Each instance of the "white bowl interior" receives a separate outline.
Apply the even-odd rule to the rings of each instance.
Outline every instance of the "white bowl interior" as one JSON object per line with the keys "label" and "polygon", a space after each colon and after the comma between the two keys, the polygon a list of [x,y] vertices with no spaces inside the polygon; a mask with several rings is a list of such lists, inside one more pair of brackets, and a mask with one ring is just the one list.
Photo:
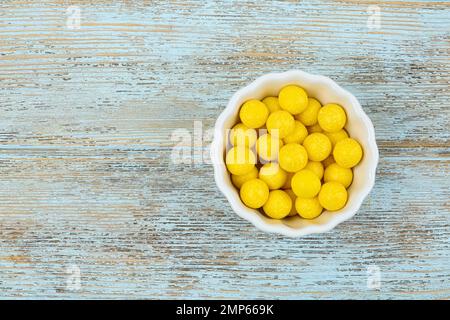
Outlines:
{"label": "white bowl interior", "polygon": [[[307,234],[328,231],[341,222],[348,219],[354,215],[371,189],[374,183],[376,166],[378,161],[378,150],[376,144],[373,126],[370,120],[364,112],[355,97],[327,77],[313,75],[300,71],[291,71],[283,73],[275,73],[262,76],[246,87],[238,91],[231,99],[227,107],[217,120],[215,130],[215,135],[211,151],[217,185],[227,198],[235,212],[240,216],[248,220],[261,230],[280,233],[289,236],[299,236]],[[227,129],[231,129],[238,121],[238,117],[240,106],[249,99],[262,99],[267,96],[277,96],[282,87],[289,84],[295,84],[304,88],[310,97],[318,99],[322,104],[333,103],[340,104],[346,111],[348,120],[345,128],[351,136],[360,142],[364,151],[363,159],[354,169],[354,177],[352,185],[348,188],[349,198],[347,204],[342,210],[331,212],[325,211],[317,218],[310,220],[303,219],[297,216],[281,220],[271,219],[258,211],[247,207],[240,201],[239,192],[233,185],[224,162]]]}

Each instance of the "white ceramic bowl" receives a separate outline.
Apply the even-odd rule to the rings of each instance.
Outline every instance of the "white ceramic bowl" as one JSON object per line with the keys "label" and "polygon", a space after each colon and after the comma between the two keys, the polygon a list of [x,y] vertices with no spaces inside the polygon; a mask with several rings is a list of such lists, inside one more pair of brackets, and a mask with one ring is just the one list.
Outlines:
{"label": "white ceramic bowl", "polygon": [[[356,98],[350,93],[342,88],[329,78],[296,70],[282,73],[272,73],[260,77],[244,88],[234,94],[225,109],[218,118],[215,125],[214,139],[211,146],[211,157],[214,168],[215,181],[218,187],[228,200],[236,214],[252,223],[262,231],[278,233],[287,236],[296,237],[314,233],[319,233],[329,231],[340,223],[351,218],[359,209],[364,199],[368,195],[374,184],[377,163],[379,157],[372,122],[364,112]],[[224,162],[227,129],[231,129],[238,121],[240,106],[249,99],[262,99],[267,96],[277,96],[281,88],[289,84],[295,84],[304,88],[309,96],[317,98],[322,104],[337,103],[344,107],[348,117],[346,128],[350,136],[358,140],[362,146],[364,151],[363,159],[354,169],[354,177],[352,185],[348,189],[349,197],[346,205],[342,210],[331,212],[325,211],[317,218],[310,220],[303,219],[298,216],[286,218],[282,220],[276,220],[269,218],[258,211],[245,206],[240,199],[239,192],[232,184],[231,179]]]}

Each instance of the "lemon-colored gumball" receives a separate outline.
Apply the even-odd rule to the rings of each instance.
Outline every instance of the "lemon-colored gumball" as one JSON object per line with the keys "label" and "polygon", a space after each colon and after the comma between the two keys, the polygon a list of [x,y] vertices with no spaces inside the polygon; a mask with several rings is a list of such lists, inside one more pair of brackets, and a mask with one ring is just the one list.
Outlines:
{"label": "lemon-colored gumball", "polygon": [[294,115],[298,114],[302,112],[307,108],[308,104],[308,97],[306,91],[302,88],[298,86],[294,85],[288,85],[281,89],[279,96],[279,102],[281,109],[285,110]]}
{"label": "lemon-colored gumball", "polygon": [[255,129],[251,129],[246,126],[242,123],[239,123],[233,127],[230,131],[230,142],[235,146],[240,145],[238,146],[243,145],[250,148],[253,147],[256,142],[257,138],[257,133]]}
{"label": "lemon-colored gumball", "polygon": [[254,167],[256,163],[256,157],[254,153],[249,149],[245,147],[239,146],[241,147],[234,147],[230,149],[226,155],[226,159],[225,160],[227,168],[231,174],[238,175],[243,175],[249,173]]}
{"label": "lemon-colored gumball", "polygon": [[296,216],[298,213],[296,209],[295,203],[296,201],[297,196],[295,194],[292,190],[293,189],[287,189],[285,190],[284,190],[290,197],[292,201],[292,205],[291,210],[288,215],[289,216]]}
{"label": "lemon-colored gumball", "polygon": [[258,128],[262,127],[265,123],[269,115],[269,110],[266,105],[262,102],[258,100],[253,99],[246,102],[241,107],[239,115],[241,120],[243,124],[250,128]]}
{"label": "lemon-colored gumball", "polygon": [[277,135],[281,139],[285,137],[293,132],[295,127],[295,121],[293,116],[289,112],[282,110],[278,110],[280,111],[275,111],[269,115],[266,124],[267,129],[272,136],[276,137]]}
{"label": "lemon-colored gumball", "polygon": [[337,182],[331,181],[333,182],[328,182],[323,185],[320,191],[318,198],[321,206],[328,210],[333,211],[339,210],[344,207],[347,201],[348,196],[347,191],[343,185]]}
{"label": "lemon-colored gumball", "polygon": [[267,163],[260,168],[259,174],[259,178],[267,184],[270,190],[278,189],[282,187],[285,183],[287,179],[287,173],[280,167],[278,163]]}
{"label": "lemon-colored gumball", "polygon": [[281,190],[274,190],[270,192],[267,202],[266,202],[263,207],[264,212],[270,217],[274,219],[281,219],[287,216],[290,212],[293,204],[291,199],[289,195],[285,191]]}
{"label": "lemon-colored gumball", "polygon": [[293,172],[287,172],[287,177],[285,183],[282,187],[282,189],[291,189],[291,183],[292,177],[293,177],[295,173]]}
{"label": "lemon-colored gumball", "polygon": [[231,177],[232,182],[236,188],[240,189],[244,183],[250,180],[258,178],[258,170],[255,165],[251,171],[243,175],[236,175],[232,174]]}
{"label": "lemon-colored gumball", "polygon": [[305,198],[297,197],[295,203],[296,210],[301,217],[307,219],[313,219],[317,217],[322,213],[323,209],[323,208],[319,202],[318,197],[310,198]]}
{"label": "lemon-colored gumball", "polygon": [[273,111],[281,110],[281,108],[279,104],[278,98],[270,96],[263,99],[262,102],[266,105],[269,110],[270,113],[275,112]]}
{"label": "lemon-colored gumball", "polygon": [[348,188],[352,182],[353,176],[352,170],[348,168],[344,168],[335,163],[332,164],[326,168],[324,175],[324,181],[327,182],[333,181],[341,183],[345,188]]}
{"label": "lemon-colored gumball", "polygon": [[256,150],[260,158],[266,161],[272,161],[277,159],[278,157],[279,150],[283,145],[283,141],[280,139],[276,139],[269,134],[266,133],[259,137],[256,143]]}
{"label": "lemon-colored gumball", "polygon": [[322,133],[323,131],[323,130],[318,123],[315,124],[311,126],[308,126],[307,129],[309,134],[316,133]]}
{"label": "lemon-colored gumball", "polygon": [[329,138],[331,143],[333,148],[336,144],[336,143],[346,138],[348,138],[348,134],[345,129],[341,129],[341,130],[334,132],[324,132],[325,135]]}
{"label": "lemon-colored gumball", "polygon": [[319,193],[321,186],[320,180],[315,173],[307,169],[303,169],[295,174],[291,182],[292,189],[297,196],[303,198],[310,198],[314,197]]}
{"label": "lemon-colored gumball", "polygon": [[334,163],[335,163],[335,161],[332,154],[330,154],[330,156],[326,158],[326,159],[322,161],[322,163],[324,167],[325,168],[326,168],[330,165]]}
{"label": "lemon-colored gumball", "polygon": [[244,204],[249,207],[255,209],[260,208],[266,203],[269,196],[269,189],[266,183],[259,179],[253,179],[248,181],[243,184],[240,190],[240,196]]}
{"label": "lemon-colored gumball", "polygon": [[319,179],[322,179],[324,172],[324,168],[322,163],[317,161],[308,161],[307,165],[304,168],[310,170],[315,173]]}
{"label": "lemon-colored gumball", "polygon": [[283,140],[286,144],[289,143],[297,143],[301,144],[307,136],[308,132],[305,126],[299,121],[295,121],[295,124],[294,129],[289,135],[285,136]]}
{"label": "lemon-colored gumball", "polygon": [[320,126],[324,131],[331,132],[335,132],[341,130],[345,125],[347,120],[345,111],[340,105],[336,104],[326,104],[319,110],[318,117],[318,122]]}
{"label": "lemon-colored gumball", "polygon": [[312,133],[305,138],[303,145],[307,151],[309,159],[313,161],[322,161],[326,159],[330,155],[332,148],[331,142],[325,134],[321,133]]}
{"label": "lemon-colored gumball", "polygon": [[357,165],[360,161],[363,155],[362,149],[359,143],[355,139],[349,138],[345,138],[337,143],[335,147],[333,152],[333,156],[337,164],[345,168],[351,168]]}
{"label": "lemon-colored gumball", "polygon": [[282,147],[279,152],[279,163],[282,169],[288,172],[296,172],[304,168],[308,161],[308,156],[305,148],[299,144],[293,143],[289,143]]}
{"label": "lemon-colored gumball", "polygon": [[308,98],[308,105],[306,109],[301,113],[297,115],[296,114],[296,119],[300,121],[306,126],[311,126],[316,124],[318,120],[318,113],[321,107],[321,105],[319,101],[313,98]]}

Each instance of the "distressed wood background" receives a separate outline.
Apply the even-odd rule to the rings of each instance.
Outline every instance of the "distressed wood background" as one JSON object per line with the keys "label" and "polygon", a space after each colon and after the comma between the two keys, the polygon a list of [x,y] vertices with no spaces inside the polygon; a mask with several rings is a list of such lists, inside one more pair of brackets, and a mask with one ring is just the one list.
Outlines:
{"label": "distressed wood background", "polygon": [[[373,1],[223,1],[1,0],[0,7],[0,298],[321,298],[391,298],[395,299],[450,298],[450,101],[450,6],[448,1],[387,0]],[[263,233],[235,215],[214,184],[212,167],[200,160],[200,153],[208,150],[208,136],[202,144],[194,143],[194,121],[200,121],[205,135],[234,92],[262,74],[296,68],[330,77],[355,94],[374,123],[381,156],[375,188],[356,216],[329,233],[294,239]],[[192,135],[192,144],[185,140],[184,147],[192,154],[192,163],[178,164],[171,160],[175,145],[181,144],[172,135],[181,129]],[[80,28],[76,29],[76,8],[80,9]],[[380,287],[371,284],[380,275]],[[376,27],[378,9],[380,26]]]}

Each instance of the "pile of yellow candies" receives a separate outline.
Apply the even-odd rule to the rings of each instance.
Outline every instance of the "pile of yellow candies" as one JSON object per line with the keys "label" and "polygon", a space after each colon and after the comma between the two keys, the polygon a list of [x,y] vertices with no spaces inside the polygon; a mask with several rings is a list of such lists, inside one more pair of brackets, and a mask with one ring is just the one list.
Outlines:
{"label": "pile of yellow candies", "polygon": [[239,114],[240,121],[230,130],[225,162],[234,186],[239,189],[241,199],[246,206],[257,209],[274,219],[282,219],[286,217],[298,215],[306,219],[317,218],[324,210],[335,211],[341,209],[346,205],[348,197],[347,188],[351,185],[353,178],[353,168],[361,161],[363,154],[362,146],[354,139],[350,137],[345,129],[347,118],[345,111],[340,105],[333,103],[323,105],[316,99],[309,97],[304,89],[295,85],[287,85],[280,90],[278,97],[267,97],[262,100],[248,100],[241,106]]}

